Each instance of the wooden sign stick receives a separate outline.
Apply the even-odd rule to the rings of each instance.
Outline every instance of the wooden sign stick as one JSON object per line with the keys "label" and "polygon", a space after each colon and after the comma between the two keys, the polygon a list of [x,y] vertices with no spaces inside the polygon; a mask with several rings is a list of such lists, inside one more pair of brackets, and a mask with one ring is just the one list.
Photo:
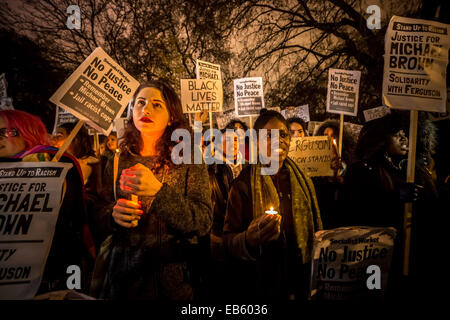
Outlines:
{"label": "wooden sign stick", "polygon": [[[410,121],[409,144],[408,160],[407,173],[407,182],[414,183],[415,177],[415,169],[416,149],[417,137],[418,115],[418,110],[410,110]],[[403,255],[403,275],[407,276],[409,273],[409,259],[410,251],[411,229],[412,212],[413,208],[413,202],[409,202],[405,203],[405,207],[403,227],[403,237],[402,241]]]}
{"label": "wooden sign stick", "polygon": [[214,151],[213,136],[214,138],[213,133],[213,126],[212,111],[209,111],[210,127],[211,136],[210,140],[211,146],[211,155],[214,156]]}
{"label": "wooden sign stick", "polygon": [[[341,157],[342,153],[343,137],[344,119],[344,114],[340,114],[340,124],[339,135],[338,152],[338,156]],[[338,168],[336,175],[337,176],[341,175]]]}
{"label": "wooden sign stick", "polygon": [[79,120],[78,122],[67,138],[62,146],[58,151],[52,160],[54,162],[58,162],[61,157],[63,154],[67,149],[78,132],[84,124],[85,121],[83,120]]}
{"label": "wooden sign stick", "polygon": [[253,135],[253,121],[252,116],[249,116],[250,132],[250,148],[249,153],[250,151],[249,158],[249,162],[252,163],[253,163],[254,155]]}

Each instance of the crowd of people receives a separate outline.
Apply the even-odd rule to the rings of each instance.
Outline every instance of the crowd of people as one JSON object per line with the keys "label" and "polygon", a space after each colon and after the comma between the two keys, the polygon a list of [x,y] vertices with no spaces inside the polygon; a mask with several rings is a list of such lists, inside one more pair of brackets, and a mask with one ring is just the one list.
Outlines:
{"label": "crowd of people", "polygon": [[[257,138],[267,140],[267,150],[256,150],[270,158],[276,157],[278,166],[275,175],[261,175],[263,163],[249,164],[249,139],[241,139],[229,130],[247,130],[247,125],[239,120],[232,120],[213,141],[202,141],[203,148],[214,143],[214,157],[224,161],[211,164],[174,164],[170,154],[177,141],[171,141],[172,134],[177,128],[194,132],[182,111],[180,99],[172,87],[162,81],[149,81],[138,88],[131,101],[132,112],[123,136],[118,140],[115,133],[102,137],[99,149],[94,151],[92,138],[84,127],[80,130],[59,161],[73,164],[66,178],[67,189],[60,211],[51,248],[38,294],[66,289],[67,265],[81,265],[83,278],[81,291],[100,299],[167,299],[172,300],[257,298],[291,300],[308,299],[313,237],[316,231],[346,226],[371,226],[394,227],[399,233],[396,240],[390,277],[390,289],[393,296],[405,288],[401,275],[400,242],[402,238],[404,203],[414,202],[411,271],[410,281],[423,281],[429,266],[424,261],[425,255],[418,247],[429,241],[433,226],[430,208],[437,214],[449,195],[448,163],[441,163],[436,155],[436,147],[439,137],[432,122],[424,116],[419,127],[428,128],[419,132],[415,183],[406,183],[406,162],[408,151],[408,125],[399,113],[394,112],[365,124],[357,138],[344,129],[342,157],[335,151],[331,163],[334,176],[309,178],[288,155],[291,138],[308,136],[307,124],[300,118],[286,119],[277,111],[263,110],[252,126],[254,130],[266,129],[266,134]],[[74,128],[74,124],[63,124],[50,136],[39,118],[19,110],[0,110],[0,157],[2,161],[50,161]],[[329,136],[339,142],[339,123],[334,120],[324,121],[314,134]],[[279,131],[276,154],[272,155],[273,133]],[[278,214],[264,214],[268,202]]]}

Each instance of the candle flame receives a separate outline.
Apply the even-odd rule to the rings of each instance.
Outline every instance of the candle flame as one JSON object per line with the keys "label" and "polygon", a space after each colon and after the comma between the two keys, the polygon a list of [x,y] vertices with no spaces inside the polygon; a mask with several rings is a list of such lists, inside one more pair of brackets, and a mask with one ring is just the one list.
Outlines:
{"label": "candle flame", "polygon": [[270,211],[273,211],[273,207],[270,207]]}
{"label": "candle flame", "polygon": [[336,145],[337,144],[336,139],[333,139],[333,144]]}

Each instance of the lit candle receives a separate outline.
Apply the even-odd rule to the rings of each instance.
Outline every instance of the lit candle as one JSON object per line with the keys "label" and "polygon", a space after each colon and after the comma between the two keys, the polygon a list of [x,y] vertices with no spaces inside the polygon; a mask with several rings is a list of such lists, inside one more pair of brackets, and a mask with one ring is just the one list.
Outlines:
{"label": "lit candle", "polygon": [[273,215],[278,214],[278,212],[273,210],[273,207],[270,207],[270,210],[266,210],[265,213],[268,214],[272,214]]}
{"label": "lit candle", "polygon": [[[138,196],[133,194],[131,196],[131,201],[138,203]],[[134,220],[132,220],[131,223],[135,228],[138,224],[138,220],[136,219]]]}

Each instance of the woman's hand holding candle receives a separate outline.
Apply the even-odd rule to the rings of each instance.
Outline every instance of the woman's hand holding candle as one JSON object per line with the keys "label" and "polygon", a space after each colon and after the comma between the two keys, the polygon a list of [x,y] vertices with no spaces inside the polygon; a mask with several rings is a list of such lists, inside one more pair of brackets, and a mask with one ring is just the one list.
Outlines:
{"label": "woman's hand holding candle", "polygon": [[112,215],[115,222],[121,226],[127,228],[136,227],[133,223],[134,220],[139,220],[143,212],[141,209],[141,204],[137,202],[131,201],[124,199],[118,199],[113,209]]}
{"label": "woman's hand holding candle", "polygon": [[265,214],[253,220],[250,224],[246,232],[246,241],[249,246],[253,247],[278,239],[280,234],[281,226],[281,216],[278,214]]}
{"label": "woman's hand holding candle", "polygon": [[140,196],[153,196],[162,188],[162,184],[155,176],[151,170],[142,164],[139,163],[134,166],[123,170],[120,179],[120,187],[123,192]]}

